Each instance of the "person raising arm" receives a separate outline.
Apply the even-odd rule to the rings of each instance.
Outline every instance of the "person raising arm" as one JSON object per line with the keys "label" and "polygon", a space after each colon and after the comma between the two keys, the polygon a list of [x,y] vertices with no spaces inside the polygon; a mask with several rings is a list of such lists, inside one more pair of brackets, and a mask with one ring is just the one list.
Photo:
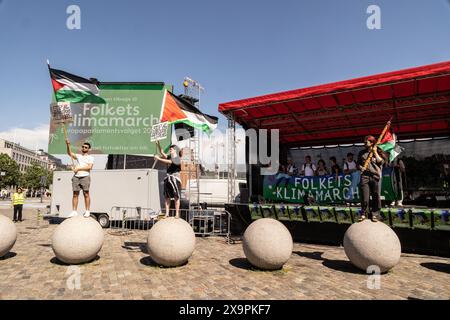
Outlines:
{"label": "person raising arm", "polygon": [[[358,156],[357,167],[361,171],[360,188],[360,194],[362,195],[361,208],[361,214],[360,221],[364,220],[368,216],[372,221],[376,222],[381,206],[379,185],[382,177],[382,167],[384,160],[377,149],[375,137],[370,135],[365,137],[364,142],[364,149],[359,152]],[[367,159],[367,166],[365,169],[364,166]]]}
{"label": "person raising arm", "polygon": [[85,212],[84,217],[88,218],[90,215],[90,206],[91,200],[89,192],[90,184],[90,171],[92,170],[94,163],[94,159],[89,153],[91,146],[88,142],[84,143],[81,148],[81,154],[75,154],[71,151],[70,146],[70,141],[66,138],[67,153],[70,157],[76,161],[77,165],[72,165],[72,170],[74,173],[72,180],[73,195],[72,202],[73,210],[69,217],[72,217],[77,215],[78,200],[80,191],[83,190],[86,211]]}
{"label": "person raising arm", "polygon": [[181,179],[180,175],[181,169],[181,163],[182,151],[177,152],[177,145],[171,145],[169,149],[169,155],[166,155],[162,150],[158,140],[157,145],[161,156],[155,155],[155,159],[164,163],[167,165],[167,171],[166,176],[164,179],[164,184],[165,206],[166,210],[165,217],[169,217],[170,203],[171,198],[175,199],[176,218],[179,218],[181,189]]}

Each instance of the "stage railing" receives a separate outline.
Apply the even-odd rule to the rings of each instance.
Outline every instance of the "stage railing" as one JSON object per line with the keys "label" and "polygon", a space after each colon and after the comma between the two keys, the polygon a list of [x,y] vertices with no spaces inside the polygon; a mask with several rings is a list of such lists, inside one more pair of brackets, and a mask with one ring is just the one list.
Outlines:
{"label": "stage railing", "polygon": [[[252,220],[271,217],[278,220],[299,221],[307,222],[311,221],[318,222],[325,222],[350,224],[358,221],[362,213],[361,208],[355,207],[323,206],[312,206],[284,204],[255,204],[248,204]],[[390,207],[392,208],[381,208],[379,217],[380,221],[385,223],[391,227],[450,231],[450,209],[435,209]]]}

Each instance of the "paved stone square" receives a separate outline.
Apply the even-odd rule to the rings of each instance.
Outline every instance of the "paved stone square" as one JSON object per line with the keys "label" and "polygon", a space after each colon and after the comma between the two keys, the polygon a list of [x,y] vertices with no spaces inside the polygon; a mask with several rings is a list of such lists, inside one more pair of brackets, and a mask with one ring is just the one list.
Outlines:
{"label": "paved stone square", "polygon": [[[0,299],[327,299],[450,299],[450,259],[412,254],[403,254],[400,263],[390,272],[381,276],[381,289],[367,289],[368,276],[358,271],[348,262],[342,247],[315,245],[296,243],[291,258],[282,270],[270,272],[254,270],[246,261],[242,248],[242,243],[228,244],[223,237],[197,237],[196,248],[188,264],[175,268],[162,268],[154,265],[146,251],[146,231],[135,231],[127,235],[113,235],[110,230],[105,230],[105,242],[97,260],[77,267],[63,265],[55,259],[51,246],[51,235],[57,225],[49,225],[47,221],[41,222],[41,227],[37,228],[36,209],[28,208],[25,212],[25,221],[18,224],[18,239],[11,253],[0,261]],[[0,213],[11,217],[11,210],[2,207]],[[80,271],[80,290],[74,277]]]}

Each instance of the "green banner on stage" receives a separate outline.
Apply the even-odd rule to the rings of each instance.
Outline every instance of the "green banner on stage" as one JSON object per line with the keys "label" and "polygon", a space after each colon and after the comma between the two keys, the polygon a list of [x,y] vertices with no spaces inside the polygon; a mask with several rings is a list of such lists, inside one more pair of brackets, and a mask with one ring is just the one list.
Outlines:
{"label": "green banner on stage", "polygon": [[[319,204],[344,203],[352,203],[360,202],[360,195],[359,184],[360,176],[358,172],[346,175],[342,174],[337,177],[333,175],[308,177],[300,176],[290,176],[286,174],[278,174],[270,176],[265,176],[263,184],[263,196],[266,201],[282,202],[297,203],[302,204],[306,202],[305,200],[312,201]],[[383,200],[390,201],[397,200],[396,183],[392,168],[387,167],[383,169],[383,176],[381,186],[381,196]]]}
{"label": "green banner on stage", "polygon": [[[152,126],[159,122],[165,89],[172,91],[172,86],[155,83],[99,83],[100,97],[105,100],[105,104],[86,103],[82,104],[71,104],[72,122],[66,124],[69,139],[76,150],[85,142],[89,142],[92,146],[92,154],[137,154],[148,155],[157,153],[155,143],[150,140]],[[66,154],[66,149],[64,135],[61,124],[51,119],[48,150],[50,154]],[[171,131],[169,127],[166,139],[160,141],[163,149],[171,143]]]}

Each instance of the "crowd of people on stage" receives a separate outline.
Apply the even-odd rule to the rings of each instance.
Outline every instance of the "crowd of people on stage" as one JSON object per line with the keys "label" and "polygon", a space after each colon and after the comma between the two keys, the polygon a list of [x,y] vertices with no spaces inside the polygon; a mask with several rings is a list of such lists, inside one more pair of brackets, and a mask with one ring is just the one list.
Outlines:
{"label": "crowd of people on stage", "polygon": [[279,165],[278,173],[286,174],[290,176],[304,176],[308,177],[315,176],[334,175],[337,176],[342,173],[346,174],[350,174],[357,170],[357,164],[354,158],[353,153],[348,153],[342,164],[342,168],[338,163],[336,157],[333,156],[329,158],[328,165],[323,158],[317,161],[317,165],[313,163],[310,155],[305,156],[305,162],[298,167],[291,157],[287,159],[287,163]]}
{"label": "crowd of people on stage", "polygon": [[[400,175],[405,169],[403,162],[398,157],[393,161],[389,163],[389,155],[377,147],[375,137],[371,136],[366,136],[364,140],[364,149],[359,151],[356,162],[353,155],[350,151],[340,167],[335,156],[330,157],[327,164],[324,159],[319,159],[316,165],[313,163],[310,155],[305,156],[305,161],[299,168],[291,158],[287,158],[287,165],[280,165],[277,176],[275,186],[278,187],[284,182],[286,186],[291,176],[302,176],[307,177],[332,175],[337,179],[340,174],[351,175],[351,185],[346,194],[346,200],[353,200],[357,189],[359,188],[362,209],[361,220],[365,219],[367,214],[369,219],[376,222],[381,206],[381,188],[382,168],[385,166],[391,166],[398,169],[396,174]],[[402,205],[403,195],[401,195],[397,202],[394,202],[390,205]],[[397,177],[398,184],[401,185],[402,177]],[[402,187],[398,192],[402,194]]]}

